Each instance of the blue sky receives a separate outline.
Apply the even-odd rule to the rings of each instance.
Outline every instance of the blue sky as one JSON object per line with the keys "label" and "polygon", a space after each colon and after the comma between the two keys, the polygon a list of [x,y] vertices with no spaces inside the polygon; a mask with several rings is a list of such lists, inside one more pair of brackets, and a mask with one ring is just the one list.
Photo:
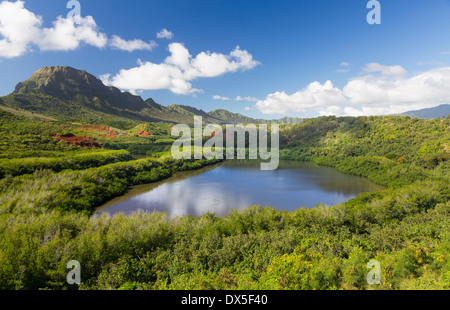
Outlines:
{"label": "blue sky", "polygon": [[[97,0],[79,0],[83,21],[69,30],[64,22],[69,11],[66,7],[67,0],[26,0],[19,4],[15,1],[0,1],[0,96],[12,92],[16,83],[26,79],[42,66],[65,65],[88,71],[111,85],[137,93],[145,99],[151,97],[162,105],[185,104],[208,111],[221,108],[258,118],[279,118],[285,116],[313,117],[320,115],[367,115],[396,113],[450,102],[450,1],[446,0],[381,0],[381,25],[369,25],[365,19],[369,11],[366,0],[331,1],[327,0],[164,0],[141,1]],[[11,21],[6,13],[6,2],[13,4],[18,17]],[[174,37],[158,38],[156,34],[166,28]],[[60,36],[64,28],[74,37],[66,40]],[[136,48],[132,51],[124,50],[134,41]],[[31,28],[24,27],[27,21],[31,23]],[[59,15],[61,24],[55,24]]]}

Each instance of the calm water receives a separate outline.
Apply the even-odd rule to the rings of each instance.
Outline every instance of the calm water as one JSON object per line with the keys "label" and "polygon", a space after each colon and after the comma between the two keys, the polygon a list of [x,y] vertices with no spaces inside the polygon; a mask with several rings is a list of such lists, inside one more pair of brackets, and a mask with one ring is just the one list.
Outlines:
{"label": "calm water", "polygon": [[219,165],[191,172],[181,173],[171,178],[161,182],[133,187],[125,196],[119,197],[99,208],[96,212],[107,212],[111,214],[122,212],[128,214],[141,210],[150,212],[155,211],[167,211],[170,217],[187,215],[198,216],[209,212],[214,213],[218,216],[224,216],[234,209],[240,210],[250,206],[260,205],[273,207],[278,210],[284,210],[293,211],[302,207],[310,208],[322,203],[332,205],[344,202],[356,196],[362,192],[370,192],[382,190],[382,186],[377,185],[365,178],[343,174],[333,168],[321,167],[312,164],[292,161],[281,161],[278,171],[261,171],[259,163],[252,161],[231,160]]}

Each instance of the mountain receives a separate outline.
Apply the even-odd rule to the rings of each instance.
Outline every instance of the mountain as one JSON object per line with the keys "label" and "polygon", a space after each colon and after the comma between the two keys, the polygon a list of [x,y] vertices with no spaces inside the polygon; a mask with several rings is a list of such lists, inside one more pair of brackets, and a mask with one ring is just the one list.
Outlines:
{"label": "mountain", "polygon": [[159,104],[150,98],[145,101],[148,106],[140,112],[145,115],[151,115],[152,118],[156,118],[160,122],[162,122],[192,124],[195,116],[202,116],[205,123],[218,123],[222,124],[224,120],[217,119],[209,115],[205,112],[192,107],[181,105],[173,105],[166,107]]}
{"label": "mountain", "polygon": [[224,122],[232,124],[245,123],[263,123],[266,121],[260,120],[256,120],[249,117],[247,117],[237,113],[233,113],[222,109],[218,109],[210,112],[207,114],[214,118],[223,120]]}
{"label": "mountain", "polygon": [[[135,96],[128,92],[122,92],[118,88],[105,86],[102,81],[85,71],[63,66],[53,66],[51,67],[44,67],[33,73],[30,78],[17,84],[13,93],[0,98],[0,106],[6,107],[13,110],[41,115],[59,120],[97,124],[105,124],[119,128],[134,122],[163,122],[192,124],[194,115],[203,116],[203,123],[216,123],[220,124],[233,123],[246,123],[279,122],[271,121],[257,120],[223,110],[216,110],[208,113],[193,107],[181,105],[173,105],[166,107],[157,103],[151,98],[144,101],[140,96]],[[300,119],[295,119],[300,123]]]}
{"label": "mountain", "polygon": [[[210,115],[204,111],[202,110],[197,109],[193,107],[182,105],[171,105],[166,108],[167,114],[168,115],[172,115],[172,117],[175,112],[178,116],[179,117],[183,116],[186,117],[191,123],[193,120],[194,116],[200,116],[203,118],[203,122],[206,123],[217,123],[221,124],[224,123],[224,120],[215,117]],[[187,121],[183,123],[187,123],[189,121]]]}
{"label": "mountain", "polygon": [[286,117],[276,120],[271,121],[274,122],[278,124],[293,125],[299,124],[302,123],[303,119],[302,118],[292,117]]}
{"label": "mountain", "polygon": [[440,106],[413,111],[406,112],[401,114],[403,116],[407,116],[421,118],[425,119],[440,118],[443,116],[447,116],[450,115],[450,105],[440,105]]}
{"label": "mountain", "polygon": [[238,113],[233,113],[223,109],[219,109],[210,112],[207,114],[217,119],[223,120],[225,123],[232,124],[240,124],[238,123],[246,124],[250,123],[259,124],[300,124],[304,119],[294,117],[294,118],[290,117],[286,117],[281,119],[275,120],[254,119],[246,116],[244,116]]}
{"label": "mountain", "polygon": [[158,119],[140,112],[151,106],[139,97],[126,92],[122,92],[117,88],[105,86],[100,80],[85,71],[74,69],[70,67],[57,67],[44,67],[37,71],[27,80],[17,84],[13,93],[2,98],[3,104],[11,108],[29,111],[60,119],[72,121],[82,121],[94,123],[101,122],[130,122],[130,120],[145,121],[158,121]]}

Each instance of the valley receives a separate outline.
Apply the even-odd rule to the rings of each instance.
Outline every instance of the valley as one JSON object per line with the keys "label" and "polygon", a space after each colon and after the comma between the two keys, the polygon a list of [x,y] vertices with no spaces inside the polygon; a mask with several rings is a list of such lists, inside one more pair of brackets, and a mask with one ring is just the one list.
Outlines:
{"label": "valley", "polygon": [[[441,118],[423,119],[408,116],[328,117],[266,121],[253,119],[223,110],[206,112],[182,105],[164,106],[105,85],[89,73],[68,67],[44,67],[27,80],[18,84],[13,93],[0,99],[0,289],[88,289],[96,290],[111,289],[202,290],[223,289],[251,290],[306,289],[374,289],[366,280],[368,260],[376,259],[382,265],[381,284],[376,289],[450,289],[450,119]],[[349,200],[281,211],[268,204],[251,205],[217,215],[212,212],[171,216],[166,212],[134,212],[130,214],[95,214],[96,208],[127,193],[131,188],[161,182],[186,171],[194,174],[199,169],[225,163],[220,160],[174,160],[169,150],[177,138],[171,135],[173,126],[180,123],[192,125],[195,115],[203,117],[204,124],[253,123],[280,124],[280,159],[331,168],[347,175],[363,178],[379,186],[375,191],[362,191]],[[82,262],[81,285],[72,286],[66,282],[66,263],[71,260]],[[289,179],[286,187],[296,182]]]}

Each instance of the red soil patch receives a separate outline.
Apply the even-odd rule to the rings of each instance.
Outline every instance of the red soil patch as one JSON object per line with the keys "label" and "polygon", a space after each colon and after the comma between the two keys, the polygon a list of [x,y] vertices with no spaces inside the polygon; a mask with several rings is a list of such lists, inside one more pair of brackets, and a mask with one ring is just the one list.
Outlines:
{"label": "red soil patch", "polygon": [[109,131],[109,134],[107,135],[101,135],[102,137],[107,138],[116,138],[117,136],[117,134],[113,131]]}
{"label": "red soil patch", "polygon": [[77,129],[78,130],[86,130],[95,131],[103,133],[107,132],[106,133],[108,134],[101,135],[102,137],[107,138],[116,138],[117,136],[116,132],[112,130],[108,127],[102,126],[84,126]]}
{"label": "red soil patch", "polygon": [[146,130],[143,131],[139,131],[135,133],[136,135],[141,136],[145,136],[143,137],[149,136],[152,134]]}
{"label": "red soil patch", "polygon": [[68,142],[69,144],[81,147],[86,148],[96,149],[101,148],[101,144],[97,143],[95,139],[91,137],[81,136],[76,136],[71,133],[67,133],[69,134],[59,135],[55,135],[51,136],[59,140]]}

